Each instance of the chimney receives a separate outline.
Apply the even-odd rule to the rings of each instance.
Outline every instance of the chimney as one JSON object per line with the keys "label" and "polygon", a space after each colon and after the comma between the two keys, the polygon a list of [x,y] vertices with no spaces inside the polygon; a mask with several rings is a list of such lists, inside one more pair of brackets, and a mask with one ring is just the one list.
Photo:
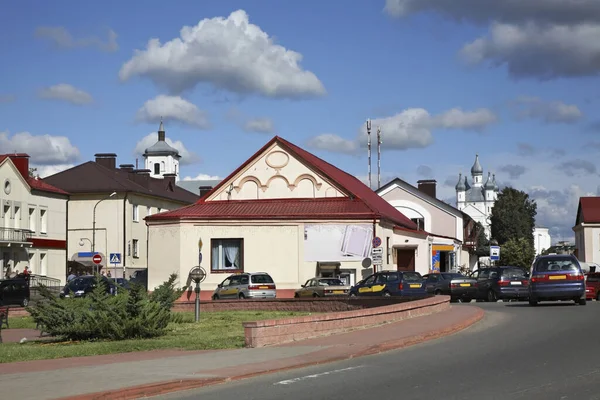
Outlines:
{"label": "chimney", "polygon": [[177,174],[173,173],[168,173],[163,175],[164,179],[169,182],[173,184],[171,185],[175,185],[176,178]]}
{"label": "chimney", "polygon": [[16,153],[14,154],[10,154],[8,155],[11,160],[23,177],[27,180],[29,176],[29,155],[24,153]]}
{"label": "chimney", "polygon": [[150,187],[149,186],[150,178],[150,173],[151,171],[147,169],[135,169],[130,172],[129,178],[132,180],[136,183],[146,188]]}
{"label": "chimney", "polygon": [[433,198],[437,199],[436,194],[436,184],[437,184],[436,180],[420,180],[416,183],[418,184],[418,189],[422,192],[428,195]]}
{"label": "chimney", "polygon": [[122,164],[118,167],[122,170],[130,172],[134,170],[134,165],[132,164]]}
{"label": "chimney", "polygon": [[95,162],[107,168],[112,169],[116,169],[116,162],[117,154],[113,153],[98,153],[94,155],[95,157]]}
{"label": "chimney", "polygon": [[214,188],[211,186],[200,186],[199,189],[199,193],[200,197],[202,197],[211,191]]}

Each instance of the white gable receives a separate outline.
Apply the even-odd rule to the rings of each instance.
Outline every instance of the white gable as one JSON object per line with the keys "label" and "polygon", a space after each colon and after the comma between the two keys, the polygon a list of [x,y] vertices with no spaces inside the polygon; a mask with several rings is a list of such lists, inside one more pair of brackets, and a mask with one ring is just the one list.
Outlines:
{"label": "white gable", "polygon": [[215,191],[207,200],[252,200],[261,199],[347,197],[344,193],[283,149],[276,143],[249,163],[244,169],[224,183],[219,190]]}

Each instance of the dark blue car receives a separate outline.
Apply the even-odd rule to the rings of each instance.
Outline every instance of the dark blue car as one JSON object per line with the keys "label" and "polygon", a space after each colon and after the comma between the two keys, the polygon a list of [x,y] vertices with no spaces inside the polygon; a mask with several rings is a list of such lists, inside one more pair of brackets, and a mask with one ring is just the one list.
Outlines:
{"label": "dark blue car", "polygon": [[545,256],[540,256],[535,260],[531,270],[529,289],[529,304],[534,307],[541,301],[572,300],[581,305],[586,305],[585,284],[585,278],[577,258],[572,255],[547,255]]}
{"label": "dark blue car", "polygon": [[371,275],[351,288],[349,294],[351,297],[362,296],[381,296],[385,297],[396,296],[419,297],[424,297],[427,295],[426,288],[423,278],[418,272],[382,271]]}

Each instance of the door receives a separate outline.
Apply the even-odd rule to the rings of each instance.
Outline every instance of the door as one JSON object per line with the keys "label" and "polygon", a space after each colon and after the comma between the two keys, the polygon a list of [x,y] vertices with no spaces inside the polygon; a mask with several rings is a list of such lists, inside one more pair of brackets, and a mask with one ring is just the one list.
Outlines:
{"label": "door", "polygon": [[358,286],[357,291],[358,295],[366,296],[374,294],[373,293],[373,286],[375,282],[376,275],[371,275],[365,279],[362,284]]}
{"label": "door", "polygon": [[397,259],[397,271],[415,271],[415,249],[396,249]]}
{"label": "door", "polygon": [[226,298],[228,297],[228,293],[231,289],[230,286],[231,280],[232,279],[228,278],[221,283],[221,287],[219,288],[218,293],[219,298]]}
{"label": "door", "polygon": [[314,279],[311,279],[306,282],[305,286],[302,291],[300,295],[302,297],[309,297],[313,296],[314,291],[314,287],[316,284]]}
{"label": "door", "polygon": [[487,294],[491,285],[490,277],[491,271],[490,269],[482,269],[475,272],[476,276],[478,286],[477,299],[487,299]]}

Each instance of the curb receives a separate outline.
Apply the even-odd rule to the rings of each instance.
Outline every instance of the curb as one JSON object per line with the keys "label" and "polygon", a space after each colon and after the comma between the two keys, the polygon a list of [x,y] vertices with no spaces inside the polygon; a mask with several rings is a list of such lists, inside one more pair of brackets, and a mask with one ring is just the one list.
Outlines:
{"label": "curb", "polygon": [[485,314],[484,309],[473,307],[477,310],[475,315],[467,319],[454,324],[442,330],[395,341],[388,341],[351,354],[333,357],[326,360],[305,362],[282,368],[270,369],[229,377],[204,378],[167,381],[102,392],[65,397],[59,400],[130,400],[201,388],[202,387],[251,378],[272,373],[341,361],[408,347],[457,333],[471,326],[481,320]]}

